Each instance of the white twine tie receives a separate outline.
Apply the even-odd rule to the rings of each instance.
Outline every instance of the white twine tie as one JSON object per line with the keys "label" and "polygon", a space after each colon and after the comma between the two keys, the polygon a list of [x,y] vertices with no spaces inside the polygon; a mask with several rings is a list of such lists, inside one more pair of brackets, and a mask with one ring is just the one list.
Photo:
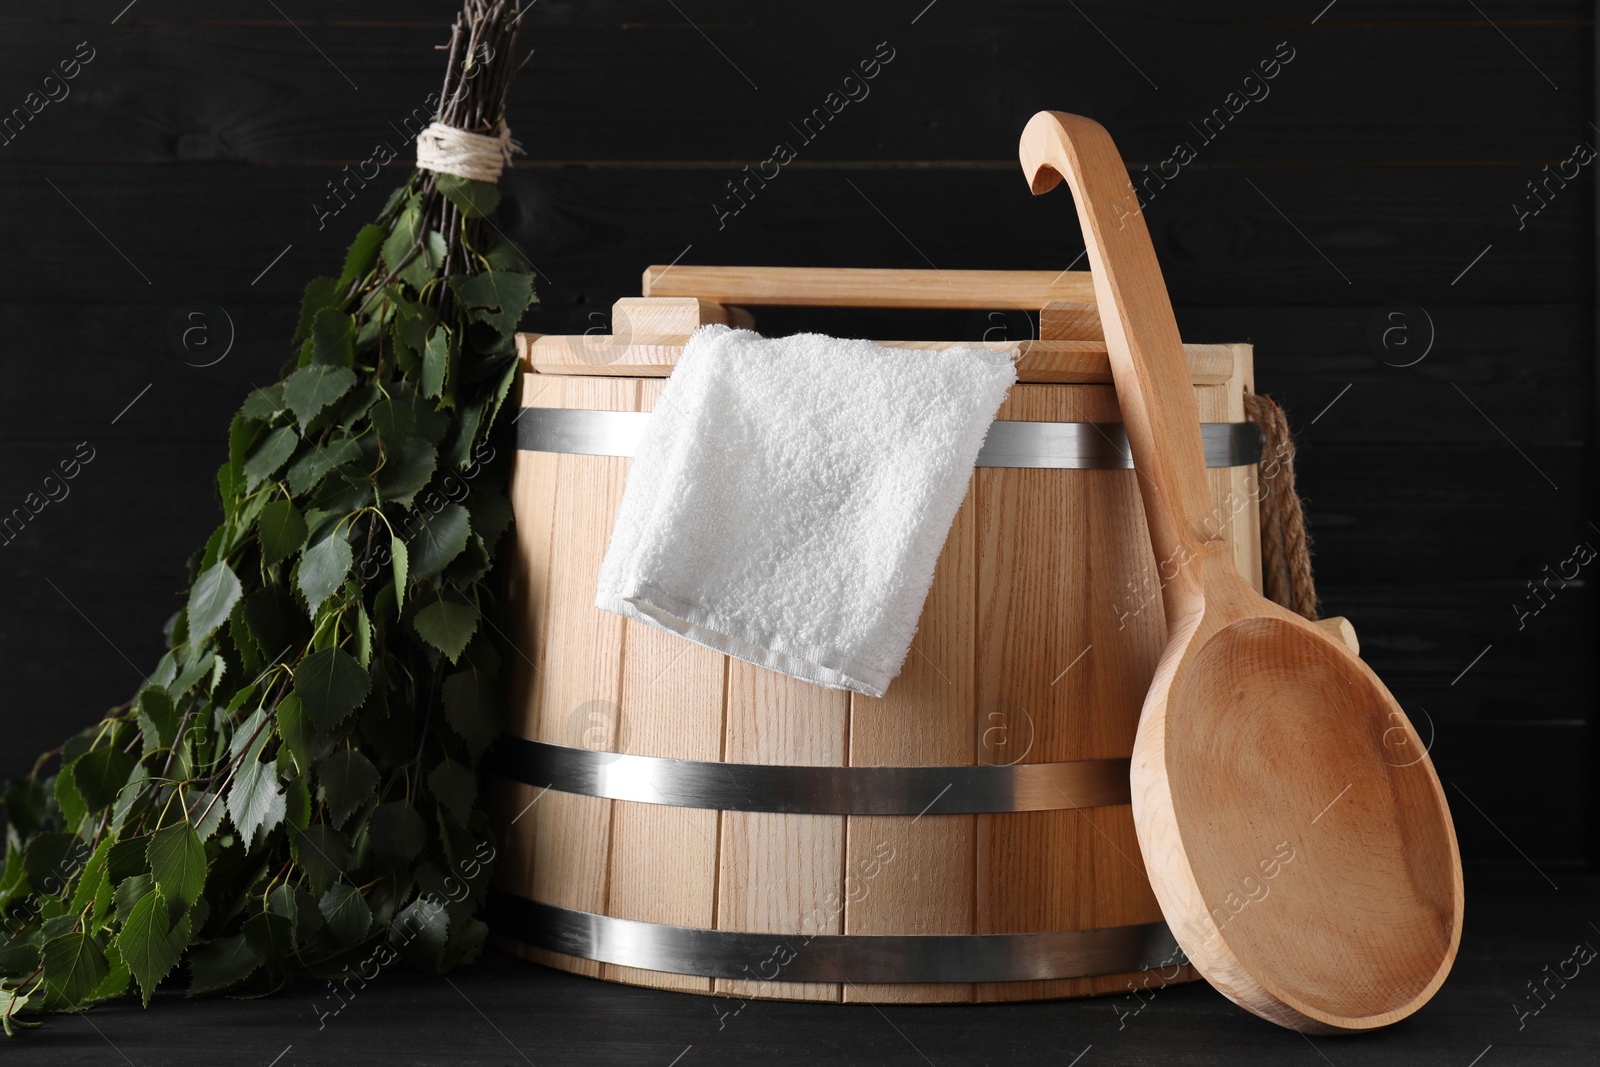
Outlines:
{"label": "white twine tie", "polygon": [[416,162],[419,168],[484,182],[497,183],[505,167],[510,164],[512,153],[521,149],[511,138],[509,127],[502,124],[496,136],[478,134],[433,121],[417,138]]}

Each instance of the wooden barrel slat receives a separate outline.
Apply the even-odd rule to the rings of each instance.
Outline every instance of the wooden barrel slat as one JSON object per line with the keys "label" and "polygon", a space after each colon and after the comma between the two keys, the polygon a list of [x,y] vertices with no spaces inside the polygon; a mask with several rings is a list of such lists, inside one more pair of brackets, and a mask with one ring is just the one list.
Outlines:
{"label": "wooden barrel slat", "polygon": [[[1082,547],[1097,542],[1117,512],[1095,514],[1077,479],[1064,479],[1048,470],[995,468],[975,471],[973,487],[979,514],[977,645],[977,701],[981,708],[998,710],[1031,736],[1023,762],[1051,762],[1098,757],[1089,744],[1097,719],[1122,717],[1126,710],[1102,704],[1093,684],[1101,672],[1091,632],[1095,615],[1106,609],[1104,587],[1091,577]],[[1081,809],[979,816],[976,870],[978,934],[1087,929],[1097,925],[1092,894],[1099,840]],[[1099,388],[1073,386],[1017,386],[1004,403],[998,418],[1037,421],[1106,421]],[[977,984],[976,1000],[1031,998],[1080,995],[1095,978]]]}
{"label": "wooden barrel slat", "polygon": [[[707,761],[721,760],[726,662],[722,655],[635,620],[625,620],[622,635],[619,700],[616,707],[595,709],[595,718],[604,717],[615,723],[615,752]],[[717,811],[618,801],[613,807],[607,915],[656,923],[701,928],[714,927],[720,821]],[[711,979],[604,964],[602,978],[666,989],[710,993]],[[639,410],[652,410],[665,380],[640,381]],[[597,734],[565,742],[596,749]]]}
{"label": "wooden barrel slat", "polygon": [[[973,696],[973,655],[976,536],[974,504],[968,499],[959,510],[935,570],[934,582],[903,670],[882,698],[851,694],[850,761],[851,766],[957,766],[975,762],[980,728]],[[975,845],[975,815],[947,815],[910,819],[898,816],[850,816],[845,877],[845,934],[973,934],[974,900],[971,879],[950,880],[946,872],[971,870]],[[844,1001],[893,1002],[965,1001],[971,998],[970,983],[847,985]]]}
{"label": "wooden barrel slat", "polygon": [[[790,934],[841,934],[845,816],[724,811],[717,928]],[[816,686],[739,660],[730,660],[726,725],[725,758],[728,762],[823,766],[846,765],[849,694]],[[717,979],[716,993],[732,997],[774,997],[810,1000],[839,1000],[839,984]],[[752,974],[782,974],[767,958],[750,961]]]}
{"label": "wooden barrel slat", "polygon": [[[520,451],[511,483],[516,527],[507,569],[515,651],[507,652],[508,731],[555,744],[689,760],[806,766],[939,766],[1126,758],[1165,631],[1133,471],[980,468],[950,533],[905,667],[884,698],[872,699],[799,682],[593,608],[594,584],[625,482],[627,459]],[[728,812],[591,798],[507,783],[496,790],[504,856],[497,879],[508,892],[582,911],[688,928],[773,932],[803,953],[807,934],[975,934],[1083,930],[1159,921],[1126,805],[978,815],[850,816]],[[1120,993],[1162,983],[1155,971],[1006,983],[873,984],[784,982],[781,964],[753,957],[748,980],[673,974],[569,957],[501,938],[499,943],[530,959],[608,980],[717,995],[729,1010],[751,997],[880,1002],[993,1001]],[[664,384],[661,379],[528,375],[524,406],[649,411]],[[1116,396],[1105,384],[1017,385],[999,415],[1001,419],[1116,423]],[[1241,571],[1260,582],[1252,470],[1229,467],[1208,475],[1219,510],[1245,498],[1228,529]],[[1203,419],[1241,422],[1250,347],[1233,345],[1236,373],[1227,384],[1196,386]]]}
{"label": "wooden barrel slat", "polygon": [[[543,667],[552,643],[544,639],[549,612],[549,582],[556,545],[553,535],[557,470],[564,457],[547,453],[518,453],[513,464],[509,495],[515,520],[515,533],[509,539],[505,601],[511,631],[503,667],[508,704],[506,729],[519,737],[537,737]],[[528,816],[548,795],[539,786],[501,781],[497,790],[496,826],[501,846],[495,877],[500,888],[527,895],[534,884],[537,859],[537,819]],[[523,406],[563,407],[564,380],[545,382],[526,380],[521,398]],[[519,955],[561,967],[568,960],[513,941],[501,939],[503,947]]]}
{"label": "wooden barrel slat", "polygon": [[[572,745],[590,728],[588,709],[616,705],[620,695],[620,659],[623,619],[593,607],[595,580],[625,482],[628,461],[616,458],[561,455],[557,462],[548,609],[541,635],[547,646],[535,682],[536,740]],[[533,898],[589,912],[606,912],[610,858],[612,801],[552,791],[526,816],[535,822]],[[637,411],[639,388],[638,380],[576,378],[560,387],[561,406],[606,410]],[[600,976],[601,964],[585,960],[563,965],[584,974]],[[617,722],[602,725],[601,748],[614,749]]]}

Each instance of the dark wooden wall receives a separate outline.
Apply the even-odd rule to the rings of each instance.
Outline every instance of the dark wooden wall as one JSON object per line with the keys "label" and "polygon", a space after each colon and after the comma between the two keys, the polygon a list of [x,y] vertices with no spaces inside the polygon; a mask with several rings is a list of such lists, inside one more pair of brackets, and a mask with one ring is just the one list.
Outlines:
{"label": "dark wooden wall", "polygon": [[[1592,6],[1577,0],[1236,3],[968,0],[760,5],[719,0],[539,0],[525,38],[537,51],[516,92],[513,125],[528,154],[508,178],[501,224],[541,269],[543,302],[528,327],[554,333],[603,326],[611,300],[635,293],[645,264],[671,262],[1061,269],[1083,250],[1067,197],[1030,198],[1015,161],[1016,138],[1029,114],[1045,107],[1088,113],[1110,127],[1140,178],[1188,141],[1198,154],[1149,199],[1147,215],[1187,340],[1255,342],[1259,384],[1290,409],[1327,610],[1354,618],[1367,655],[1435,744],[1469,865],[1573,863],[1593,854],[1595,563],[1520,622],[1515,606],[1582,541],[1600,547],[1593,506],[1594,377],[1593,166],[1530,193],[1582,143],[1595,146]],[[404,122],[436,86],[450,0],[291,0],[222,6],[182,0],[59,0],[0,13],[0,113],[10,113],[84,42],[94,57],[0,148],[0,335],[5,338],[0,506],[16,507],[86,440],[94,456],[0,551],[0,661],[4,666],[0,773],[22,772],[34,753],[130,694],[159,651],[159,623],[178,606],[186,556],[215,521],[211,487],[230,414],[249,385],[275,377],[303,282],[337,264],[348,236],[381,205],[397,166],[319,229],[328,184],[384,146],[404,154]],[[880,336],[981,333],[983,318],[782,313],[762,321]],[[792,130],[883,43],[894,56],[809,145]],[[718,221],[724,183],[787,140],[799,155],[737,215]],[[168,342],[175,313],[199,302],[211,309],[189,352]],[[1207,141],[1194,127],[1246,89],[1256,96]],[[1274,79],[1245,82],[1276,57]]]}

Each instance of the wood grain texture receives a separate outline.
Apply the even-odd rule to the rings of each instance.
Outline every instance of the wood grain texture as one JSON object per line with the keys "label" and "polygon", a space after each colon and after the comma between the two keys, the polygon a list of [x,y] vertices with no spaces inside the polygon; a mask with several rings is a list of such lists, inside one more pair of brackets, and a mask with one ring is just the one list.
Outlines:
{"label": "wood grain texture", "polygon": [[812,267],[656,265],[646,268],[643,280],[644,296],[694,296],[724,304],[745,304],[757,306],[942,307],[1034,310],[1051,301],[1085,301],[1093,298],[1087,272],[926,270]]}
{"label": "wood grain texture", "polygon": [[[1036,194],[1065,181],[1072,191],[1094,274],[1118,396],[1134,457],[1152,549],[1174,572],[1162,574],[1168,638],[1139,719],[1131,770],[1134,818],[1152,887],[1170,927],[1196,969],[1233,1001],[1267,1020],[1308,1033],[1361,1032],[1397,1022],[1424,1005],[1444,982],[1460,944],[1464,895],[1458,847],[1443,790],[1418,736],[1391,694],[1358,656],[1306,620],[1268,601],[1239,574],[1233,550],[1204,523],[1210,490],[1198,443],[1198,416],[1165,288],[1142,216],[1124,188],[1122,164],[1107,131],[1088,118],[1041,111],[1023,133],[1020,161]],[[1306,855],[1294,877],[1258,893],[1261,878],[1276,879],[1297,855]],[[1416,757],[1395,761],[1383,741],[1398,732]],[[1322,827],[1315,825],[1343,800],[1343,805]]]}
{"label": "wood grain texture", "polygon": [[[1116,576],[1133,574],[1149,553],[1143,538],[1132,471],[1053,472],[994,468],[974,472],[978,532],[976,697],[980,711],[999,718],[1019,737],[1006,761],[1038,762],[1115,757],[1131,751],[1139,704],[1159,650],[1159,611],[1125,610]],[[1008,933],[1157,921],[1161,917],[1139,868],[1130,809],[1125,807],[977,816],[976,933]],[[1109,421],[1116,398],[1104,387],[1016,386],[1002,406],[999,418],[1051,421]],[[1113,976],[976,986],[977,1000],[1072,996],[1122,990],[1134,976]]]}
{"label": "wood grain texture", "polygon": [[[605,662],[621,673],[616,705],[590,698],[568,722],[565,743],[706,760],[827,766],[959,765],[1121,757],[1131,750],[1138,705],[1160,647],[1159,611],[1101,577],[1150,568],[1134,471],[979,470],[947,539],[905,668],[883,699],[853,697],[790,679],[630,622],[613,628],[591,604],[596,544],[535,522],[519,526],[518,537],[550,537],[549,568],[586,576],[546,595],[573,601],[545,614],[544,625],[567,628],[546,642],[548,656],[563,656],[562,640],[597,640],[573,659],[579,680]],[[538,804],[538,864],[557,862],[547,827],[559,820],[562,844],[604,830],[609,836],[603,902],[585,909],[670,924],[782,933],[803,954],[807,934],[1032,932],[1149,922],[1160,918],[1140,868],[1129,806],[985,816],[853,817],[698,811],[616,802],[604,826],[590,809]],[[1186,969],[1046,982],[873,986],[786,982],[771,960],[749,960],[751,980],[711,980],[602,966],[535,953],[546,962],[619,981],[715,994],[726,1007],[756,997],[903,1003],[1078,996],[1193,979]],[[1013,420],[1115,422],[1115,393],[1103,383],[1015,386],[998,415]],[[542,403],[589,407],[588,398],[652,407],[661,380],[533,375],[525,388]],[[596,468],[585,474],[599,488],[584,527],[609,526],[614,474]],[[574,522],[561,506],[567,480],[597,457],[557,458],[556,522]],[[564,874],[556,888],[594,899],[593,875]],[[548,878],[534,871],[528,881],[539,900]],[[1221,347],[1231,370],[1239,370],[1233,350]],[[1229,535],[1255,536],[1240,524]]]}
{"label": "wood grain texture", "polygon": [[[517,524],[513,535],[507,537],[503,591],[510,653],[506,658],[505,678],[507,707],[505,729],[516,736],[533,737],[540,730],[541,713],[549,694],[543,665],[548,643],[543,636],[549,627],[552,556],[555,548],[556,491],[560,456],[519,451],[513,461],[508,495]],[[493,811],[501,854],[496,869],[496,884],[512,892],[535,883],[538,819],[528,815],[546,796],[542,787],[501,781],[494,786]],[[545,390],[542,382],[524,376],[519,398],[526,407],[562,407],[563,390]],[[503,947],[522,956],[531,950],[505,939],[496,941]]]}
{"label": "wood grain texture", "polygon": [[[622,618],[593,608],[595,582],[623,489],[627,461],[612,458],[558,455],[550,545],[551,559],[559,561],[550,573],[547,622],[541,631],[544,667],[536,676],[533,739],[559,744],[616,750],[622,657]],[[528,889],[535,899],[583,911],[604,911],[608,905],[613,801],[552,791],[526,817],[535,823],[533,877]],[[574,379],[560,384],[561,405],[625,411],[638,409],[639,382],[630,380]],[[599,974],[601,965],[588,961],[565,962],[580,973]]]}
{"label": "wood grain texture", "polygon": [[747,328],[754,322],[748,312],[695,297],[630,297],[619,299],[613,304],[610,336],[613,340],[634,343],[680,343],[703,324],[725,324]]}
{"label": "wood grain texture", "polygon": [[[642,338],[630,334],[539,335],[517,334],[518,349],[528,370],[543,374],[655,377],[667,377],[681,356],[687,333],[668,337]],[[1019,381],[1061,383],[1110,382],[1110,371],[1104,344],[1096,341],[1061,340],[1007,341],[926,341],[894,340],[875,342],[887,347],[928,350],[955,347],[981,347],[1014,359]],[[1221,384],[1233,374],[1235,357],[1228,345],[1193,345],[1184,347],[1192,378],[1196,383]]]}
{"label": "wood grain texture", "polygon": [[[720,888],[717,901],[718,929],[764,931],[790,935],[842,933],[844,909],[845,816],[723,812],[720,845]],[[728,661],[724,754],[729,762],[845,767],[848,762],[849,701],[847,693],[812,685],[739,660]],[[764,959],[751,960],[750,972],[773,980],[715,980],[717,994],[735,997],[779,996],[785,999],[840,1000],[840,984],[781,982],[781,969]],[[804,952],[803,935],[795,949]]]}
{"label": "wood grain texture", "polygon": [[[970,493],[952,522],[905,666],[882,698],[851,694],[850,765],[855,766],[957,766],[1006,760],[1008,729],[1018,728],[997,716],[979,716],[974,696],[976,581],[976,503]],[[851,816],[847,828],[845,934],[968,934],[974,932],[974,876],[976,815],[907,817]],[[970,983],[908,984],[893,985],[847,985],[844,1001],[893,1002],[967,1001],[973,998]]]}
{"label": "wood grain texture", "polygon": [[[613,751],[707,762],[721,759],[727,661],[723,655],[632,619],[623,622],[621,683]],[[619,801],[613,806],[607,913],[624,918],[696,928],[713,928],[716,922],[720,814],[715,811]],[[602,968],[602,978],[642,985],[706,993],[711,991],[710,979],[607,965]],[[640,382],[639,410],[652,410],[664,382]]]}
{"label": "wood grain texture", "polygon": [[1077,303],[1061,301],[1048,302],[1040,309],[1038,337],[1042,340],[1103,341],[1104,336],[1097,307],[1091,300]]}
{"label": "wood grain texture", "polygon": [[[1261,485],[1258,466],[1252,467],[1207,468],[1205,473],[1211,499],[1208,526],[1219,532],[1237,522],[1246,530],[1259,530]],[[1200,422],[1245,422],[1244,392],[1253,386],[1251,346],[1240,344],[1228,348],[1235,366],[1225,383],[1194,390]],[[1258,536],[1234,536],[1229,538],[1236,568],[1255,588],[1261,588],[1261,542]],[[1271,464],[1274,457],[1263,456],[1262,463]]]}

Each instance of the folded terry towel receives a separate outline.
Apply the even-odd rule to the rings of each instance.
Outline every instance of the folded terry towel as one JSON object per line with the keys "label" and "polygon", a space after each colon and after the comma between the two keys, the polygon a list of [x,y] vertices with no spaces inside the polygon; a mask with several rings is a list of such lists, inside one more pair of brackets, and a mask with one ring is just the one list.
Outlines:
{"label": "folded terry towel", "polygon": [[753,332],[712,324],[691,336],[637,447],[598,585],[596,606],[656,625],[733,656],[821,685],[881,696],[904,662],[941,551],[989,425],[1016,373],[1008,356],[979,348],[908,350],[812,334],[766,339]]}

